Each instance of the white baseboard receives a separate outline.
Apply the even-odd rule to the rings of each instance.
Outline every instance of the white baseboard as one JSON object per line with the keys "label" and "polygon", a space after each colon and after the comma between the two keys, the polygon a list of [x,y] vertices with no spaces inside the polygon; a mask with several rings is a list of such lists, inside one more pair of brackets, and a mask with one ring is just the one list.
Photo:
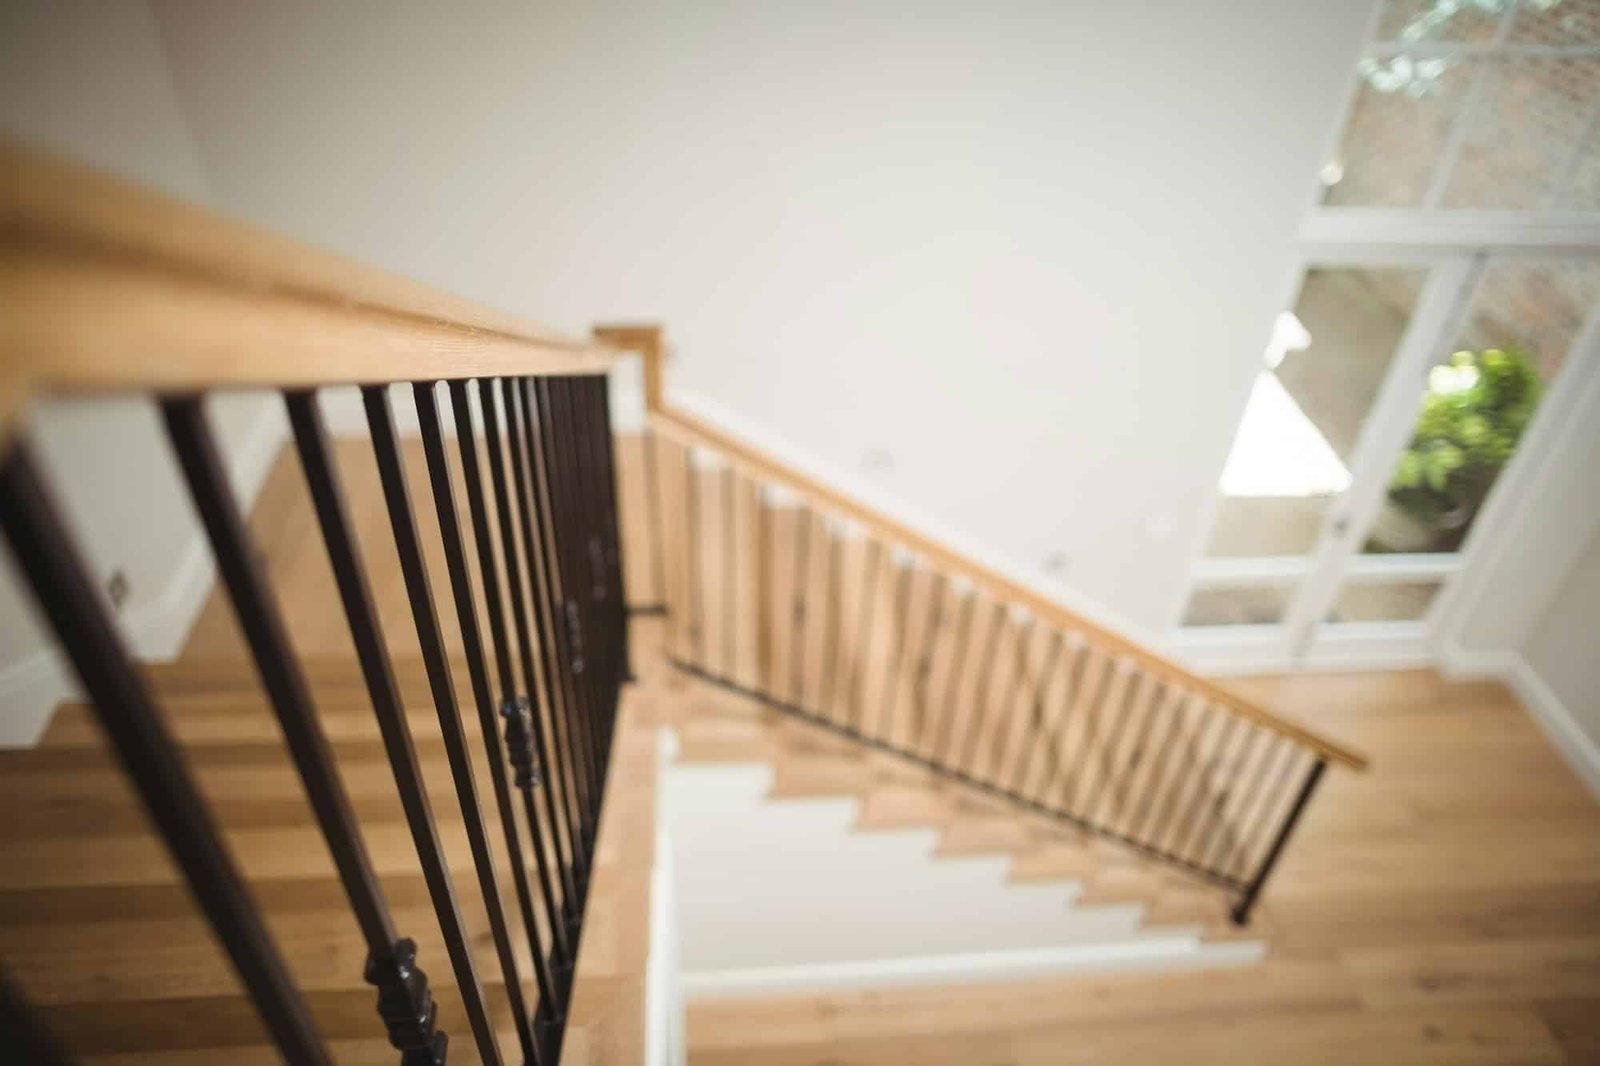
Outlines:
{"label": "white baseboard", "polygon": [[77,689],[69,670],[52,650],[42,649],[0,669],[0,707],[6,708],[0,716],[0,748],[32,748],[38,743],[50,721],[56,705],[77,695]]}
{"label": "white baseboard", "polygon": [[1087,973],[1099,973],[1157,968],[1166,973],[1176,969],[1246,965],[1263,959],[1266,945],[1258,941],[1202,942],[1197,935],[1155,933],[1134,939],[1045,949],[857,961],[686,973],[681,977],[685,996],[691,1001],[750,995],[767,995],[786,992],[817,992],[848,988],[878,988],[934,983],[1019,980]]}
{"label": "white baseboard", "polygon": [[1583,781],[1596,800],[1600,802],[1600,745],[1583,730],[1570,710],[1531,665],[1521,655],[1513,655],[1509,672],[1501,677],[1541,728],[1545,735]]}
{"label": "white baseboard", "polygon": [[[214,562],[203,534],[197,529],[171,575],[157,593],[121,615],[118,623],[132,653],[142,660],[159,662],[172,660],[181,650],[214,582]],[[38,743],[58,705],[81,696],[69,667],[52,648],[42,648],[0,670],[0,740],[0,747],[32,747]],[[264,413],[250,430],[242,444],[227,454],[230,479],[243,508],[249,509],[285,440],[282,422],[274,414]]]}
{"label": "white baseboard", "polygon": [[1453,644],[1440,649],[1441,673],[1454,680],[1499,680],[1509,688],[1552,744],[1573,769],[1596,799],[1600,802],[1600,744],[1586,733],[1565,703],[1522,655],[1514,651],[1465,649]]}

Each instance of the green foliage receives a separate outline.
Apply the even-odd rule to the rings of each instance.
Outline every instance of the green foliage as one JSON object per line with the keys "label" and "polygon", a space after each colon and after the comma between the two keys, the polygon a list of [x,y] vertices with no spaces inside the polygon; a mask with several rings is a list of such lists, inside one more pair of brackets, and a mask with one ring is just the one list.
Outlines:
{"label": "green foliage", "polygon": [[1490,349],[1480,352],[1456,351],[1447,365],[1434,368],[1409,445],[1391,481],[1388,492],[1396,504],[1420,520],[1433,525],[1458,528],[1466,524],[1489,491],[1500,468],[1509,460],[1537,405],[1542,387],[1536,368],[1527,353],[1517,349]]}

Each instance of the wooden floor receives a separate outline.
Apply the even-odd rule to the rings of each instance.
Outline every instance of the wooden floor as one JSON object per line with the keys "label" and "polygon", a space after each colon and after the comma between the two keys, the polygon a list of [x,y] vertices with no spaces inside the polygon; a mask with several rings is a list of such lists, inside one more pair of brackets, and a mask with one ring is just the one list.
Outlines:
{"label": "wooden floor", "polygon": [[689,1032],[693,1066],[936,1063],[1030,1064],[1363,1063],[1600,1063],[1600,809],[1513,699],[1497,684],[1450,684],[1427,672],[1243,680],[1239,688],[1320,724],[1373,756],[1371,774],[1333,774],[1266,893],[1261,924],[1268,929],[1269,959],[1261,966],[1212,973],[1094,978],[956,988],[887,990],[692,1005]]}
{"label": "wooden floor", "polygon": [[[1212,973],[875,992],[694,1005],[688,1025],[693,1064],[983,1063],[1600,1063],[1600,810],[1522,711],[1498,684],[1447,684],[1426,672],[1239,681],[1246,693],[1301,716],[1373,756],[1369,775],[1332,774],[1263,899],[1260,926],[1269,939],[1270,959],[1260,967]],[[274,1062],[236,984],[82,711],[65,711],[36,752],[0,754],[0,957],[73,1044],[94,1063]],[[228,833],[342,1063],[392,1063],[394,1054],[373,1033],[371,989],[360,981],[360,945],[274,727],[238,658],[239,644],[223,604],[210,604],[180,662],[152,671]],[[415,936],[455,1039],[451,1062],[475,1062],[374,728],[352,666],[337,661],[349,648],[304,495],[286,460],[274,472],[252,519],[302,655],[315,662],[324,716],[404,934]],[[597,891],[583,948],[570,1062],[639,1062],[652,731],[660,720],[684,725],[717,700],[664,665],[660,625],[645,623],[637,644],[626,771],[614,776],[601,843],[608,884]],[[471,884],[467,856],[425,687],[408,643],[414,639],[368,457],[342,448],[359,533],[408,697],[420,749],[459,887]],[[792,759],[777,745],[788,789],[829,789],[836,763]],[[649,599],[652,561],[636,520],[627,536],[635,600]],[[483,959],[492,959],[475,891],[462,892]],[[904,792],[880,796],[874,818],[903,816]],[[622,501],[635,520],[643,515],[634,480]],[[490,983],[490,1002],[503,1011],[503,990]],[[715,747],[715,728],[692,739]],[[435,551],[436,592],[445,579]]]}

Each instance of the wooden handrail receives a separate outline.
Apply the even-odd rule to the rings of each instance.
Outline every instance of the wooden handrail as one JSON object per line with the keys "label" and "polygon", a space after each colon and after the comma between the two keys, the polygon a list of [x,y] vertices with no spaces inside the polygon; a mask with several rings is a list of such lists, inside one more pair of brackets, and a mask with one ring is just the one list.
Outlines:
{"label": "wooden handrail", "polygon": [[293,387],[516,374],[604,373],[615,355],[593,341],[569,339],[533,323],[253,228],[101,172],[17,146],[0,144],[0,427],[7,426],[32,394],[137,390],[167,392],[236,387]]}
{"label": "wooden handrail", "polygon": [[1133,660],[1147,673],[1195,692],[1227,711],[1296,742],[1326,760],[1360,771],[1369,767],[1365,756],[1314,732],[1215,683],[1039,593],[1004,574],[807,475],[698,418],[671,406],[665,399],[663,363],[665,355],[661,327],[653,325],[604,325],[595,328],[595,337],[616,349],[636,352],[642,360],[645,400],[653,427],[686,443],[710,447],[751,475],[782,486],[818,508],[852,519],[882,539],[901,545],[950,574],[961,575],[989,595],[1001,601],[1022,605],[1046,622],[1079,633],[1109,653]]}

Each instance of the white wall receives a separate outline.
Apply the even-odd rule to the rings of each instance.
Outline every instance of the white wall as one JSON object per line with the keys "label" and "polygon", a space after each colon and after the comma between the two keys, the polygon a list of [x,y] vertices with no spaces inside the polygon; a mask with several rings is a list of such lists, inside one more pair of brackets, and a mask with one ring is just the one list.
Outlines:
{"label": "white wall", "polygon": [[154,2],[179,93],[221,206],[276,228],[571,330],[614,316],[665,321],[680,353],[672,379],[836,467],[859,472],[865,452],[887,450],[893,468],[874,474],[886,492],[1034,571],[1049,552],[1066,554],[1069,583],[1138,623],[1155,628],[1175,615],[1200,522],[1276,312],[1290,291],[1294,232],[1338,116],[1370,0],[1130,4],[757,3],[467,5]]}
{"label": "white wall", "polygon": [[[1600,657],[1596,653],[1596,637],[1600,632],[1600,534],[1596,534],[1567,574],[1555,599],[1548,605],[1522,649],[1523,658],[1537,679],[1534,692],[1523,696],[1537,714],[1543,702],[1546,713],[1557,716],[1557,742],[1600,798]],[[1568,722],[1581,736],[1559,737],[1560,725]]]}
{"label": "white wall", "polygon": [[[188,199],[206,201],[210,190],[171,81],[154,19],[146,4],[72,0],[10,0],[0,7],[0,127],[5,136],[115,170]],[[32,437],[89,560],[102,582],[121,571],[130,587],[121,615],[128,636],[139,652],[159,656],[174,653],[210,582],[210,568],[153,409],[146,401],[106,400],[42,405],[33,414]],[[60,662],[50,649],[8,553],[0,554],[0,744],[32,743],[68,684]],[[213,408],[220,439],[246,464],[234,467],[242,489],[251,495],[264,463],[262,441],[272,428],[258,399],[238,396]]]}

